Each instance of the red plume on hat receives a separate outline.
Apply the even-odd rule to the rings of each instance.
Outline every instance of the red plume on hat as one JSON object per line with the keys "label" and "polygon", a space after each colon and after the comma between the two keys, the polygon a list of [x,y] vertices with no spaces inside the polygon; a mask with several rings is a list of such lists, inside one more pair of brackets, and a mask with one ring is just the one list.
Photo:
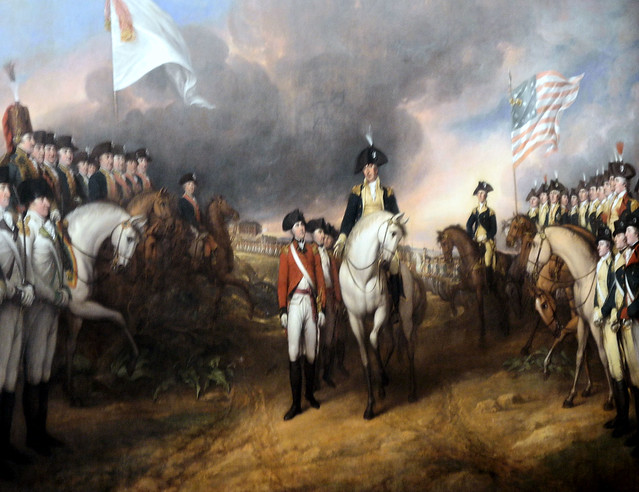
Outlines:
{"label": "red plume on hat", "polygon": [[17,145],[25,134],[33,132],[28,108],[19,103],[18,96],[17,85],[15,75],[15,62],[9,62],[3,66],[9,78],[10,84],[14,94],[15,103],[6,108],[2,121],[2,127],[6,145],[7,153],[12,153]]}

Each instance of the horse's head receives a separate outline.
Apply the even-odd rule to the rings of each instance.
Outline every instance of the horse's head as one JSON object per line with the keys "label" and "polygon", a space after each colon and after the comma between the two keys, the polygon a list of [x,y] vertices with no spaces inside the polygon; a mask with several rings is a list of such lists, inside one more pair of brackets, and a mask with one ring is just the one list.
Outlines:
{"label": "horse's head", "polygon": [[536,275],[541,267],[549,261],[552,251],[548,240],[545,233],[542,231],[534,236],[534,237],[530,243],[530,249],[527,258],[526,272],[531,275]]}
{"label": "horse's head", "polygon": [[446,263],[451,263],[453,258],[453,254],[454,243],[451,238],[447,230],[442,231],[437,231],[437,241],[441,248],[444,259]]}
{"label": "horse's head", "polygon": [[164,220],[168,219],[172,217],[171,204],[171,196],[167,189],[163,187],[159,191],[155,193],[155,197],[153,201],[152,210],[154,215],[158,218]]}
{"label": "horse's head", "polygon": [[[404,213],[399,213],[387,220],[378,230],[378,238],[380,245],[380,259],[384,262],[390,262],[396,251],[400,241],[406,233],[405,225],[409,219],[404,217]],[[382,226],[386,223],[386,227]]]}
{"label": "horse's head", "polygon": [[551,331],[555,337],[558,337],[561,330],[560,324],[556,317],[557,304],[555,299],[547,292],[536,288],[535,295],[535,308],[546,325]]}
{"label": "horse's head", "polygon": [[234,220],[239,220],[239,213],[234,209],[230,205],[223,196],[219,195],[215,195],[211,200],[208,206],[208,213],[209,217],[221,216],[224,221],[229,219]]}
{"label": "horse's head", "polygon": [[144,233],[144,229],[148,219],[143,215],[137,215],[117,225],[114,229],[111,235],[111,241],[114,248],[113,268],[118,269],[126,267],[134,253],[137,245],[140,239]]}
{"label": "horse's head", "polygon": [[536,227],[529,218],[523,215],[515,215],[512,219],[508,228],[508,233],[506,239],[506,243],[508,247],[513,247],[519,240],[523,241],[524,236],[534,234],[536,231]]}

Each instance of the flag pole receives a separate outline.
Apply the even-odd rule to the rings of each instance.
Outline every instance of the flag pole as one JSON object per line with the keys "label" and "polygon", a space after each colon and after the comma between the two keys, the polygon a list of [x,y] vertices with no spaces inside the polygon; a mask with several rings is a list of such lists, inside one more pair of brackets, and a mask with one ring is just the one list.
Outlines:
{"label": "flag pole", "polygon": [[[517,186],[516,171],[516,167],[514,161],[514,154],[513,156],[513,162],[512,166],[513,176],[514,189],[515,211],[515,215],[518,215],[518,203]],[[510,70],[508,71],[509,81],[509,102],[512,107],[516,102],[512,96],[512,78]]]}

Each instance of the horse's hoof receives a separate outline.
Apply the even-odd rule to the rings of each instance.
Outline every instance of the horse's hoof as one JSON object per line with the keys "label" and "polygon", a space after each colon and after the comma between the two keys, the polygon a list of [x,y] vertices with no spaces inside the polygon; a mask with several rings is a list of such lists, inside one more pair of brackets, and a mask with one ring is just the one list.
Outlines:
{"label": "horse's hoof", "polygon": [[374,418],[374,413],[372,408],[367,408],[363,416],[365,420],[370,420]]}
{"label": "horse's hoof", "polygon": [[588,389],[584,389],[581,394],[582,397],[587,397],[591,396],[592,392],[590,388],[586,388]]}
{"label": "horse's hoof", "polygon": [[572,400],[566,399],[563,403],[563,408],[573,408],[574,406],[574,404]]}

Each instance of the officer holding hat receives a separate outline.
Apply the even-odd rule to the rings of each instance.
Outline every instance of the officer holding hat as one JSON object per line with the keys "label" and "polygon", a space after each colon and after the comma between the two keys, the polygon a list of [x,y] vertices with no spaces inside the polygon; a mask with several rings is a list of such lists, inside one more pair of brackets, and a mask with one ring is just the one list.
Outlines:
{"label": "officer holding hat", "polygon": [[278,300],[281,325],[286,330],[288,342],[289,372],[292,395],[292,404],[283,420],[290,420],[301,412],[302,368],[302,358],[304,358],[304,376],[306,384],[305,398],[313,408],[319,408],[320,404],[314,397],[315,363],[317,352],[318,328],[324,326],[325,292],[324,276],[318,249],[315,244],[305,244],[306,222],[300,210],[296,209],[285,216],[282,225],[283,231],[290,231],[292,238],[290,243],[282,248],[279,261],[278,284]]}
{"label": "officer holding hat", "polygon": [[478,204],[472,211],[466,223],[466,230],[469,236],[484,248],[484,263],[486,267],[486,273],[488,285],[492,288],[493,284],[495,238],[497,231],[497,225],[495,213],[487,204],[487,194],[493,190],[492,186],[484,181],[480,181],[472,194],[478,198]]}

